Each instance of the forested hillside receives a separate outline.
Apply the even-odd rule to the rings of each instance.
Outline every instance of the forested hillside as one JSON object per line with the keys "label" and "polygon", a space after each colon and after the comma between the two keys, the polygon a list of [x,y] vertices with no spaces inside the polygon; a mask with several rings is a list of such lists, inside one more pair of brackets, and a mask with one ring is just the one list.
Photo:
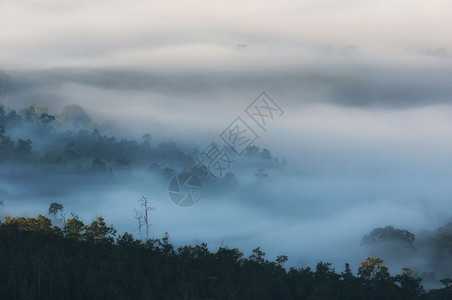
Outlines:
{"label": "forested hillside", "polygon": [[[246,258],[240,250],[221,247],[214,251],[205,244],[178,247],[170,244],[168,234],[161,239],[135,239],[133,235],[126,233],[116,236],[116,230],[100,217],[86,225],[74,213],[67,221],[65,213],[60,220],[54,217],[60,206],[54,206],[53,221],[43,216],[35,218],[6,217],[0,225],[0,299],[366,299],[450,299],[452,291],[450,276],[452,252],[452,222],[432,231],[425,230],[416,234],[390,226],[375,229],[363,237],[361,247],[367,247],[360,269],[352,270],[347,263],[343,270],[334,270],[331,263],[319,262],[314,270],[308,267],[300,269],[284,265],[288,258],[282,254],[274,262],[266,260],[264,250],[258,247]],[[19,111],[7,109],[0,105],[0,172],[4,185],[0,190],[0,206],[13,203],[6,195],[15,195],[6,183],[12,183],[20,189],[30,190],[49,181],[49,174],[58,177],[75,175],[58,181],[58,189],[50,183],[49,188],[55,193],[45,194],[41,204],[50,196],[71,194],[90,183],[98,189],[102,178],[115,184],[122,179],[119,175],[115,182],[109,174],[132,174],[136,169],[168,179],[188,167],[200,150],[185,147],[170,141],[156,142],[151,134],[145,132],[139,140],[102,133],[88,114],[79,105],[68,105],[58,114],[50,114],[46,108],[33,104]],[[278,160],[269,150],[251,146],[243,156],[243,172],[249,172],[257,183],[248,183],[247,189],[270,185],[268,170],[284,171],[286,162]],[[226,189],[240,185],[234,174],[228,173],[214,189]],[[260,200],[250,194],[241,194],[246,201]],[[440,282],[446,287],[429,291],[433,287],[438,287]],[[131,213],[122,217],[133,219]],[[10,214],[2,210],[1,216]]]}
{"label": "forested hillside", "polygon": [[[129,138],[119,138],[101,132],[98,128],[102,126],[94,122],[88,114],[79,106],[75,104],[65,106],[60,114],[56,115],[49,114],[47,108],[32,104],[18,112],[14,110],[9,110],[0,104],[0,163],[32,166],[39,169],[67,172],[85,173],[102,172],[135,168],[147,169],[151,172],[167,176],[174,175],[178,172],[193,165],[193,159],[202,149],[188,148],[177,144],[170,140],[158,142],[154,142],[151,134],[145,132],[139,141]],[[265,168],[274,168],[285,164],[272,156],[269,150],[253,146],[248,148],[244,157],[254,165],[256,173],[260,169],[262,173]],[[234,177],[232,173],[228,173],[228,178]]]}
{"label": "forested hillside", "polygon": [[52,226],[51,220],[41,215],[37,218],[7,217],[0,226],[0,299],[7,299],[260,299],[452,299],[452,279],[442,279],[445,288],[425,292],[420,279],[408,269],[403,269],[399,275],[391,275],[380,258],[367,258],[361,264],[355,275],[347,263],[343,271],[336,271],[329,263],[319,262],[315,269],[306,268],[286,270],[283,266],[288,257],[280,254],[275,262],[266,260],[264,252],[258,246],[247,259],[239,249],[220,248],[212,253],[205,244],[183,246],[176,249],[171,243],[167,234],[162,239],[137,240],[127,233],[116,237],[116,231],[112,225],[107,225],[101,216],[89,224],[85,224],[76,217],[69,219],[63,228]]}

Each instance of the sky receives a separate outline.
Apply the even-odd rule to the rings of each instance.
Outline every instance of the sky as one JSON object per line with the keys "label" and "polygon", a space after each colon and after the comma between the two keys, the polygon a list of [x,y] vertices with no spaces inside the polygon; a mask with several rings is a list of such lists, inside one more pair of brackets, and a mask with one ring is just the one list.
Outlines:
{"label": "sky", "polygon": [[[311,265],[319,260],[333,261],[340,270],[345,260],[356,264],[365,258],[366,249],[359,246],[361,236],[377,226],[395,225],[415,232],[440,226],[451,220],[452,198],[452,47],[452,2],[444,0],[422,1],[269,1],[177,1],[100,1],[1,0],[0,5],[0,69],[14,79],[10,96],[4,96],[1,102],[15,109],[35,101],[57,114],[66,104],[79,103],[94,119],[114,125],[116,133],[139,136],[148,131],[159,141],[170,139],[201,148],[214,139],[264,90],[285,112],[255,145],[270,149],[274,155],[288,159],[291,172],[270,174],[272,183],[265,187],[252,186],[235,194],[206,194],[195,207],[181,210],[167,199],[165,182],[150,187],[140,174],[136,174],[136,183],[130,183],[64,195],[65,206],[89,217],[102,213],[124,229],[135,230],[132,218],[124,215],[124,207],[133,207],[134,200],[145,194],[155,201],[153,231],[160,236],[167,230],[178,243],[206,241],[212,246],[226,245],[242,248],[247,253],[258,244],[273,258],[286,253],[292,266]],[[30,214],[46,209],[29,205],[29,192],[17,193],[16,213],[25,210]],[[247,182],[246,167],[237,162],[237,172]],[[96,203],[77,199],[99,199]]]}

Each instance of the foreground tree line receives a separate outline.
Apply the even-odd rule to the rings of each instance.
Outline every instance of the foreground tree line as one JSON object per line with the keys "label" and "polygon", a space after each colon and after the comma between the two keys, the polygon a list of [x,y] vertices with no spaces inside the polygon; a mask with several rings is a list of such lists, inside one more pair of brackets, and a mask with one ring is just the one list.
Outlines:
{"label": "foreground tree line", "polygon": [[260,299],[452,299],[452,279],[443,279],[444,288],[425,292],[420,281],[409,269],[404,269],[401,275],[391,276],[380,258],[368,258],[362,263],[355,276],[347,263],[344,271],[339,273],[332,268],[330,263],[319,262],[315,269],[307,268],[285,270],[282,266],[288,258],[282,254],[274,261],[268,261],[258,246],[247,259],[238,249],[219,248],[216,252],[210,252],[206,244],[176,248],[170,243],[168,233],[161,239],[138,240],[128,233],[116,237],[116,231],[112,225],[107,225],[101,216],[89,224],[84,224],[77,216],[73,216],[61,227],[53,226],[51,220],[41,215],[36,218],[6,217],[0,224],[0,299]]}
{"label": "foreground tree line", "polygon": [[376,228],[362,238],[362,245],[366,245],[369,250],[369,255],[373,257],[384,257],[387,264],[392,265],[403,265],[404,262],[409,263],[411,267],[422,273],[421,276],[423,280],[424,284],[436,284],[440,278],[452,276],[452,222],[450,222],[434,230],[423,230],[415,235],[407,230],[397,228],[390,226]]}

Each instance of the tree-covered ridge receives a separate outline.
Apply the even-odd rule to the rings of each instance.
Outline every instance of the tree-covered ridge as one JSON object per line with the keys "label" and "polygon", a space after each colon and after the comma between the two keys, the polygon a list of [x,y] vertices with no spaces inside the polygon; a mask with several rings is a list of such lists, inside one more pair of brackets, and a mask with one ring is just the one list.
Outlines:
{"label": "tree-covered ridge", "polygon": [[[102,133],[84,110],[79,105],[67,105],[58,116],[49,114],[47,108],[32,104],[18,112],[14,110],[7,111],[0,103],[0,163],[12,163],[17,164],[79,172],[101,172],[134,168],[147,168],[153,172],[159,172],[165,175],[170,175],[190,165],[196,155],[203,150],[189,149],[185,148],[171,141],[155,143],[151,134],[147,133],[143,134],[140,141],[124,138],[119,139],[114,136]],[[246,157],[259,159],[255,170],[282,165],[277,158],[274,158],[268,149],[259,149],[256,145],[248,148]]]}
{"label": "tree-covered ridge", "polygon": [[265,259],[265,254],[258,246],[247,259],[239,249],[220,248],[215,252],[210,252],[206,244],[176,248],[170,243],[168,233],[161,239],[138,240],[128,233],[116,237],[116,231],[112,225],[107,225],[101,216],[89,224],[85,224],[75,215],[61,227],[53,226],[51,220],[41,215],[36,218],[7,217],[0,224],[0,299],[260,299],[452,299],[452,279],[442,279],[445,288],[425,292],[418,277],[410,269],[403,269],[401,274],[392,277],[380,258],[368,258],[362,262],[355,276],[347,263],[344,271],[339,273],[328,263],[319,262],[315,268],[287,269],[282,266],[287,259],[284,255],[279,256],[275,262]]}
{"label": "tree-covered ridge", "polygon": [[387,226],[383,228],[376,228],[362,238],[362,244],[368,246],[370,256],[384,257],[385,261],[390,265],[398,265],[409,262],[413,269],[420,273],[424,281],[430,283],[437,282],[440,277],[450,277],[452,273],[452,223],[449,223],[433,231],[424,230],[416,235],[406,230],[394,228],[393,226]]}

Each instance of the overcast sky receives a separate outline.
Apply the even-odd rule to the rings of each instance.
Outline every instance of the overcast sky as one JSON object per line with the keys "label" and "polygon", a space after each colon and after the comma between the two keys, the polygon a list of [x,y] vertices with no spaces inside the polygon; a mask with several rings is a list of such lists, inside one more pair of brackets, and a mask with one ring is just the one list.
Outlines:
{"label": "overcast sky", "polygon": [[[242,69],[298,63],[302,64],[319,59],[319,48],[331,46],[340,48],[353,45],[364,51],[366,55],[374,55],[390,63],[405,53],[443,54],[452,48],[452,33],[451,2],[446,0],[414,1],[298,1],[195,1],[191,0],[175,1],[100,1],[3,0],[0,4],[0,60],[3,68],[30,68],[122,66],[162,68],[215,69]],[[242,52],[238,45],[247,45]]]}
{"label": "overcast sky", "polygon": [[[358,244],[362,235],[377,226],[395,225],[415,232],[424,228],[433,228],[451,220],[452,198],[452,50],[452,2],[447,0],[359,1],[254,1],[198,1],[190,0],[140,1],[100,0],[96,1],[2,0],[0,4],[0,68],[12,77],[10,93],[1,100],[13,109],[35,101],[57,114],[65,104],[79,103],[97,120],[111,120],[125,132],[139,135],[148,131],[160,140],[171,139],[188,142],[200,148],[213,139],[261,92],[266,91],[286,112],[259,141],[257,146],[269,148],[275,155],[287,158],[293,168],[290,176],[273,174],[274,182],[261,206],[246,200],[262,196],[263,190],[254,194],[247,190],[237,200],[221,195],[205,196],[198,205],[187,210],[177,208],[168,201],[165,192],[166,186],[152,190],[143,185],[126,185],[113,193],[110,189],[84,192],[83,197],[102,199],[101,205],[93,210],[88,202],[72,204],[79,195],[67,195],[65,206],[93,215],[109,208],[111,219],[125,228],[133,229],[131,217],[125,220],[120,197],[134,199],[145,193],[156,201],[154,228],[157,235],[169,230],[180,243],[196,240],[242,247],[249,252],[252,246],[262,245],[272,255],[287,253],[293,265],[311,264],[321,259],[339,262],[359,262],[365,255]],[[292,213],[290,218],[284,215],[288,210]]]}

